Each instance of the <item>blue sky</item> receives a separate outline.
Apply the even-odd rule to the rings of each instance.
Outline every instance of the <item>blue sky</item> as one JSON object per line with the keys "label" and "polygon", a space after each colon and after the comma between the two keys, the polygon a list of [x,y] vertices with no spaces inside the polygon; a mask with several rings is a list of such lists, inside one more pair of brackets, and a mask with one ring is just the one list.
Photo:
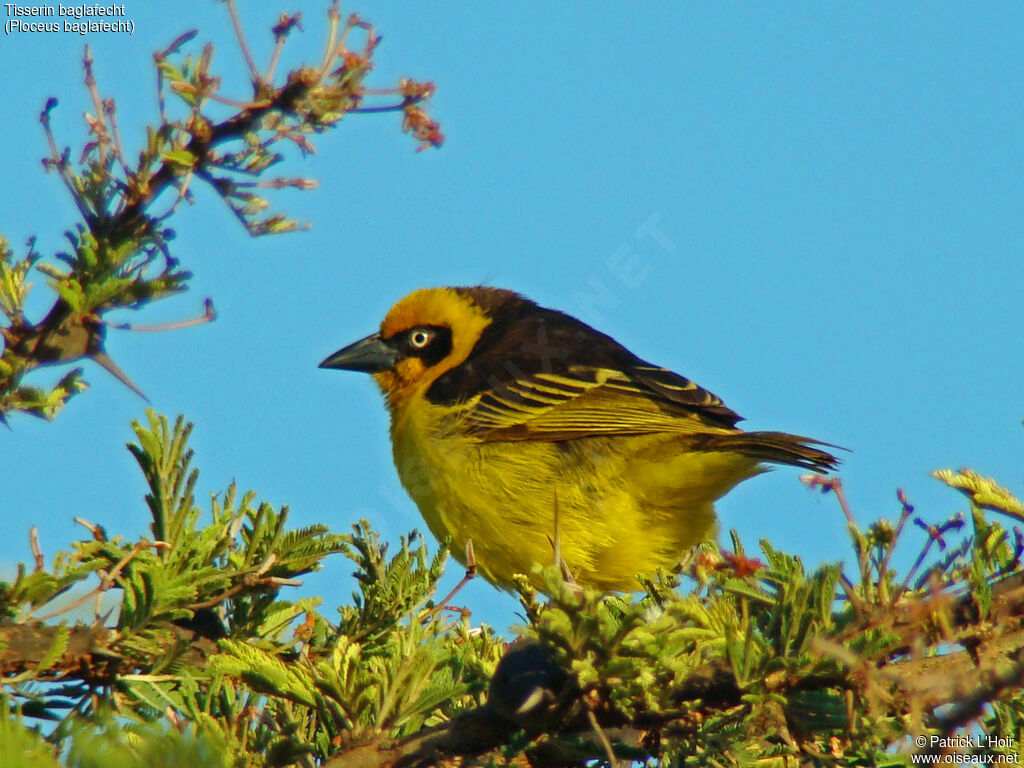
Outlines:
{"label": "blue sky", "polygon": [[[1024,10],[1016,3],[903,5],[867,3],[723,4],[492,4],[470,13],[464,4],[391,1],[345,6],[373,23],[383,38],[372,83],[385,88],[402,75],[431,80],[439,87],[431,110],[448,138],[443,150],[417,153],[395,115],[353,116],[317,142],[316,156],[288,161],[281,175],[318,178],[318,190],[275,196],[275,202],[313,227],[309,232],[253,241],[210,193],[176,217],[175,253],[195,274],[190,293],[116,320],[153,324],[194,316],[210,295],[220,315],[212,324],[165,334],[111,332],[107,349],[163,413],[193,419],[201,502],[233,480],[276,505],[289,503],[294,525],[326,522],[339,531],[365,516],[390,540],[422,523],[392,469],[383,405],[368,377],[316,369],[323,356],[373,330],[391,304],[417,286],[485,283],[517,290],[607,331],[641,356],[695,379],[748,419],[747,427],[804,433],[851,448],[841,472],[855,515],[864,522],[898,514],[897,487],[930,519],[942,519],[964,503],[927,474],[937,467],[970,466],[1021,493],[1024,402],[1021,308],[1024,303],[1024,60],[1020,57]],[[191,26],[214,43],[225,94],[246,94],[225,8],[216,2],[127,2],[135,35],[20,34],[0,38],[0,132],[7,148],[0,176],[0,231],[18,246],[34,233],[44,254],[59,250],[76,213],[56,178],[41,171],[45,142],[37,117],[48,96],[62,101],[54,121],[60,142],[80,148],[87,100],[81,81],[82,45],[92,44],[101,91],[118,99],[124,140],[137,150],[143,125],[157,116],[151,53]],[[28,527],[37,524],[48,556],[83,533],[70,519],[80,515],[130,537],[147,531],[143,481],[124,447],[145,404],[96,366],[86,366],[91,387],[51,424],[19,416],[0,436],[0,575],[28,557]],[[719,505],[724,528],[738,528],[751,549],[762,535],[811,563],[852,557],[835,502],[807,492],[785,468],[741,486]],[[291,41],[288,64],[320,57],[325,3],[291,1],[241,9],[258,60],[267,60],[270,27],[280,11],[302,10],[304,32]],[[478,580],[460,598],[481,619],[503,626],[513,620],[514,601]],[[307,580],[306,590],[327,596],[327,611],[349,593],[348,563],[340,559]],[[41,312],[50,296],[40,284],[33,307]]]}

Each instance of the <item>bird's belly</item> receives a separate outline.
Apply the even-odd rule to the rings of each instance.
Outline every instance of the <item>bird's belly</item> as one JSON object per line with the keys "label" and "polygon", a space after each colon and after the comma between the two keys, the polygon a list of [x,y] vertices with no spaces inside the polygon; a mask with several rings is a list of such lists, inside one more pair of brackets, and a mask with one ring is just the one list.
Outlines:
{"label": "bird's belly", "polygon": [[711,535],[714,528],[713,500],[753,472],[753,461],[742,466],[707,464],[707,454],[687,454],[679,450],[669,459],[661,458],[652,466],[646,453],[661,453],[651,436],[579,439],[559,442],[472,442],[463,437],[428,437],[418,430],[393,434],[395,459],[401,481],[421,511],[432,532],[440,539],[451,538],[453,556],[465,563],[465,542],[472,540],[478,568],[497,583],[510,587],[515,573],[530,575],[535,564],[548,565],[554,562],[553,543],[557,535],[562,556],[574,576],[583,583],[606,589],[636,589],[635,575],[674,566],[683,552]]}
{"label": "bird's belly", "polygon": [[433,440],[429,450],[402,450],[401,443],[395,442],[395,462],[402,483],[419,508],[432,532],[441,540],[450,538],[453,556],[464,564],[466,543],[471,539],[478,567],[487,576],[505,586],[510,586],[515,573],[529,574],[534,562],[549,564],[554,560],[548,537],[553,535],[556,486],[549,462],[533,447],[510,454],[494,450],[495,445],[452,440]]}

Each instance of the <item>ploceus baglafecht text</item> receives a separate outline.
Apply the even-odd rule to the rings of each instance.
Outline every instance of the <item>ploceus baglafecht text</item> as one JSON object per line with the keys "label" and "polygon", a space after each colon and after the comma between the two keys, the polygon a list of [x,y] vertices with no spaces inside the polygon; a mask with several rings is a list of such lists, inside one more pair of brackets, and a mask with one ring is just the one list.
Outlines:
{"label": "ploceus baglafecht text", "polygon": [[515,574],[532,574],[534,563],[551,564],[556,534],[564,564],[579,583],[607,590],[638,589],[637,575],[675,566],[685,551],[715,534],[714,502],[742,481],[766,470],[766,464],[785,464],[825,473],[838,462],[817,440],[776,431],[742,431],[735,426],[741,418],[714,395],[683,376],[640,359],[609,336],[564,313],[542,307],[514,292],[485,287],[419,289],[394,305],[376,333],[331,354],[320,367],[370,372],[383,392],[390,412],[393,454],[399,478],[439,540],[450,539],[457,558],[471,539],[478,570],[493,583],[510,588]]}

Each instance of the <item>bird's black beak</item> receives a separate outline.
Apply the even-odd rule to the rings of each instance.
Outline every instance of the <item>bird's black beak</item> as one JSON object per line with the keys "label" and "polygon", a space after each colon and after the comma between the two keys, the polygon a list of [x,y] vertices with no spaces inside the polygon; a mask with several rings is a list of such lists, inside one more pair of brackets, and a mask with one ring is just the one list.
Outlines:
{"label": "bird's black beak", "polygon": [[329,356],[319,364],[320,368],[340,369],[370,373],[377,373],[393,369],[399,358],[398,351],[381,338],[379,334],[374,334],[347,346]]}

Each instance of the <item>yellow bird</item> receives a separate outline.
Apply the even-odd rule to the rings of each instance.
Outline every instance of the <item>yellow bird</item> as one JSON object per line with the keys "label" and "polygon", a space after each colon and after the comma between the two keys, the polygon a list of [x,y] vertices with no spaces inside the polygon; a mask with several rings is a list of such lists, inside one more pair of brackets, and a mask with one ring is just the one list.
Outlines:
{"label": "yellow bird", "polygon": [[611,338],[565,313],[541,307],[515,292],[484,287],[418,289],[389,311],[378,332],[331,354],[319,367],[370,372],[385,395],[390,413],[393,454],[399,477],[436,537],[450,540],[457,559],[471,539],[479,572],[495,584],[510,588],[514,574],[531,574],[534,563],[551,564],[557,524],[561,556],[578,582],[605,590],[638,589],[637,575],[673,567],[687,550],[715,534],[714,502],[742,481],[767,469],[762,462],[792,465],[822,472],[835,468],[838,459],[817,447],[826,443],[781,432],[745,432],[734,426],[741,418],[713,394],[674,372],[645,362]]}

